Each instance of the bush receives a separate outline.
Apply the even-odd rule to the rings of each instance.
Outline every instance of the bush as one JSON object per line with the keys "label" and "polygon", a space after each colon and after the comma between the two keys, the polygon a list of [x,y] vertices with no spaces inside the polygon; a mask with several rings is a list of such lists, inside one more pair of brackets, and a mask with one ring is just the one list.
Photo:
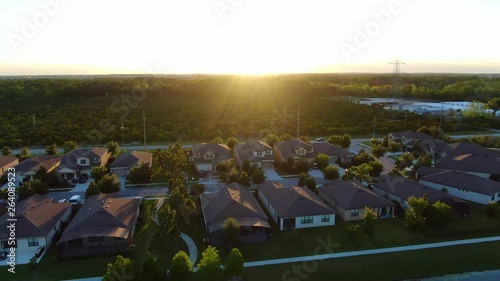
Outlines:
{"label": "bush", "polygon": [[350,225],[347,230],[348,238],[353,241],[358,239],[360,235],[361,231],[361,226],[358,224],[352,224],[354,225]]}

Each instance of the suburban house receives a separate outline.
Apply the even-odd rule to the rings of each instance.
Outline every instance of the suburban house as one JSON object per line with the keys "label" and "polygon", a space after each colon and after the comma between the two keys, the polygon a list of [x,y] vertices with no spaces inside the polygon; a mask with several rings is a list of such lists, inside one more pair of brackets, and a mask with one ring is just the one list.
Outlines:
{"label": "suburban house", "polygon": [[110,157],[110,154],[107,148],[103,147],[95,147],[93,148],[82,148],[76,149],[64,155],[59,166],[56,170],[57,174],[63,179],[69,181],[77,178],[83,174],[90,176],[91,171],[92,167],[98,166],[105,167]]}
{"label": "suburban house", "polygon": [[134,151],[121,154],[111,163],[110,168],[111,173],[115,174],[120,177],[127,177],[131,168],[138,166],[142,164],[146,164],[151,167],[153,160],[153,154],[149,152]]}
{"label": "suburban house", "polygon": [[15,157],[6,156],[0,155],[0,176],[7,172],[8,169],[13,167],[17,165],[19,163],[19,159]]}
{"label": "suburban house", "polygon": [[326,202],[331,207],[335,210],[337,215],[341,217],[344,221],[361,220],[365,210],[365,207],[369,207],[376,213],[379,218],[393,217],[395,204],[370,190],[353,181],[336,180],[331,184],[325,185],[319,189],[318,196]]}
{"label": "suburban house", "polygon": [[421,183],[436,190],[447,190],[447,193],[458,198],[486,205],[491,202],[496,202],[500,201],[500,182],[495,181],[471,174],[453,171],[447,171],[439,173],[421,177]]}
{"label": "suburban house", "polygon": [[133,198],[117,198],[112,195],[102,194],[92,196],[87,199],[71,222],[64,231],[57,245],[61,255],[66,257],[71,256],[93,256],[114,254],[125,252],[129,247],[133,237],[141,199]]}
{"label": "suburban house", "polygon": [[354,161],[355,155],[347,150],[335,145],[333,145],[327,142],[316,142],[312,144],[314,151],[318,154],[322,153],[328,155],[330,158],[330,162],[331,164],[338,163],[350,163]]}
{"label": "suburban house", "polygon": [[498,178],[500,175],[500,158],[488,155],[467,154],[464,154],[453,157],[454,156],[447,157],[441,160],[435,164],[435,167],[441,169],[445,170],[466,172],[469,174],[477,175],[486,179],[494,178]]}
{"label": "suburban house", "polygon": [[335,225],[335,211],[332,209],[314,193],[306,187],[300,187],[296,186],[290,187],[285,187],[280,183],[269,181],[264,182],[264,183],[257,185],[259,198],[264,206],[268,211],[278,226],[280,230],[317,227],[322,226],[330,226]]}
{"label": "suburban house", "polygon": [[453,158],[462,155],[470,154],[478,156],[487,156],[495,158],[500,158],[500,153],[497,151],[489,149],[483,147],[478,144],[469,142],[462,142],[458,143],[451,143],[444,146],[440,152],[444,158]]}
{"label": "suburban house", "polygon": [[274,157],[273,148],[264,142],[260,141],[250,141],[246,143],[241,143],[236,145],[234,151],[234,155],[237,162],[240,167],[245,160],[246,160],[252,165],[259,167],[263,169],[270,169],[274,168]]}
{"label": "suburban house", "polygon": [[194,144],[192,147],[192,160],[198,172],[208,172],[215,173],[217,164],[222,161],[230,159],[231,155],[230,150],[227,145],[223,144],[207,143],[200,144]]}
{"label": "suburban house", "polygon": [[274,150],[275,160],[283,162],[290,158],[296,160],[300,159],[304,159],[310,162],[314,162],[317,154],[316,154],[312,145],[308,143],[298,139],[292,139],[286,141],[278,142],[274,144]]}
{"label": "suburban house", "polygon": [[435,142],[433,137],[424,133],[410,130],[400,132],[395,132],[389,133],[388,138],[389,141],[392,141],[397,143],[401,143],[403,152],[411,152],[416,146],[420,145],[422,150],[424,150],[424,147],[432,147]]}
{"label": "suburban house", "polygon": [[201,203],[204,221],[209,237],[210,242],[214,244],[222,244],[224,232],[223,227],[224,220],[230,217],[234,218],[239,222],[240,230],[239,242],[264,242],[269,239],[270,227],[267,217],[248,187],[242,185],[237,183],[232,183],[221,189],[218,193],[202,194],[200,196]]}
{"label": "suburban house", "polygon": [[[72,204],[68,203],[53,203],[51,198],[39,194],[35,194],[17,203],[15,215],[16,223],[16,263],[21,264],[27,264],[34,255],[37,250],[41,247],[48,249],[51,245],[56,234],[61,231],[62,226],[70,220]],[[7,227],[10,218],[6,212],[0,219],[0,251],[12,247],[8,244],[9,230]]]}
{"label": "suburban house", "polygon": [[416,173],[416,179],[419,180],[423,177],[426,176],[439,173],[446,171],[447,170],[434,168],[432,167],[425,166],[421,166],[415,171]]}
{"label": "suburban house", "polygon": [[57,168],[60,164],[62,156],[46,155],[40,155],[33,157],[29,158],[21,162],[15,166],[16,174],[16,185],[20,185],[26,180],[30,181],[34,180],[34,176],[39,169],[43,167],[46,171],[48,173],[52,171]]}

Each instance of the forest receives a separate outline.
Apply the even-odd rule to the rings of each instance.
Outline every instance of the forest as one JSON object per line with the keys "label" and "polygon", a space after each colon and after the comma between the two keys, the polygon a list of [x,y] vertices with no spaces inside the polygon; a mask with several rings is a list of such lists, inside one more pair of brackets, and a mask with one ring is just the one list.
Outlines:
{"label": "forest", "polygon": [[[291,75],[252,76],[218,75],[162,76],[123,76],[0,78],[0,146],[20,147],[25,146],[45,146],[54,143],[59,145],[68,140],[76,141],[81,145],[100,145],[112,140],[122,143],[122,131],[124,143],[143,142],[143,114],[145,115],[147,142],[190,142],[209,141],[216,137],[236,137],[241,141],[248,139],[262,138],[269,133],[297,135],[297,114],[300,109],[300,134],[314,137],[348,133],[352,135],[368,135],[372,133],[375,116],[378,134],[411,129],[416,130],[418,126],[432,126],[441,124],[445,132],[482,130],[486,128],[500,128],[499,119],[481,117],[471,118],[458,116],[430,117],[408,112],[390,112],[377,107],[371,107],[350,102],[348,97],[389,97],[392,92],[392,74],[298,74]],[[476,100],[485,102],[492,98],[500,96],[500,77],[484,75],[433,74],[405,74],[401,76],[402,85],[399,91],[407,98],[423,100]]]}

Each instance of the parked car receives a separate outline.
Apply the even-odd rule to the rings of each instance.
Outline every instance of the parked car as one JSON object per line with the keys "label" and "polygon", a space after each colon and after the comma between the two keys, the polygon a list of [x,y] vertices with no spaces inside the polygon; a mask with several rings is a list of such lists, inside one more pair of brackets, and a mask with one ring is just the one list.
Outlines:
{"label": "parked car", "polygon": [[71,203],[72,203],[73,206],[75,206],[79,204],[81,204],[82,200],[81,201],[81,196],[79,195],[75,195],[71,197],[68,202]]}
{"label": "parked car", "polygon": [[44,246],[40,246],[35,253],[35,258],[39,258],[43,253],[45,250],[45,246],[43,245]]}
{"label": "parked car", "polygon": [[69,201],[66,199],[62,199],[58,200],[58,203],[66,203]]}
{"label": "parked car", "polygon": [[87,182],[88,178],[89,178],[87,174],[82,174],[79,179],[78,181],[79,183],[83,183]]}
{"label": "parked car", "polygon": [[326,139],[322,137],[321,138],[317,138],[316,141],[326,141]]}

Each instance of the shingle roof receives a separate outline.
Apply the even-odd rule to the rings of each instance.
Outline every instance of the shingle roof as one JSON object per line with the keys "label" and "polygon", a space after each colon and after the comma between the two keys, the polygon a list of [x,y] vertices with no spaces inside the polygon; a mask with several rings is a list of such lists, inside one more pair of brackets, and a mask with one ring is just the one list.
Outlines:
{"label": "shingle roof", "polygon": [[[51,203],[52,199],[38,194],[35,194],[17,204],[16,209],[16,238],[23,238],[47,236],[64,214],[72,205],[69,203]],[[0,238],[4,238],[8,237],[6,225],[7,225],[8,213],[5,213],[0,219]]]}
{"label": "shingle roof", "polygon": [[94,147],[92,148],[79,148],[65,154],[61,159],[60,168],[67,168],[73,170],[78,170],[80,166],[77,163],[77,159],[83,157],[91,159],[94,158],[101,158],[106,152],[107,154],[108,149],[104,147]]}
{"label": "shingle roof", "polygon": [[[217,163],[231,158],[231,154],[228,146],[224,144],[206,143],[202,143],[200,144],[195,144],[192,146],[193,156],[193,162],[197,164],[210,163]],[[215,155],[213,159],[208,159],[206,160],[202,158],[197,158],[195,157],[197,153],[203,154],[209,152],[213,152]]]}
{"label": "shingle roof", "polygon": [[461,142],[459,143],[454,143],[448,144],[442,148],[441,153],[446,153],[446,158],[452,158],[460,155],[469,154],[480,156],[486,156],[500,158],[500,153],[496,151],[489,149],[483,147],[475,143],[467,142]]}
{"label": "shingle roof", "polygon": [[325,185],[319,189],[319,193],[323,194],[341,206],[343,210],[357,209],[361,209],[365,207],[375,208],[380,207],[392,206],[395,204],[376,194],[372,191],[364,187],[353,181],[336,180],[331,184]]}
{"label": "shingle roof", "polygon": [[218,230],[222,228],[223,221],[231,216],[238,220],[241,226],[253,226],[270,227],[267,221],[267,217],[248,187],[235,183],[231,183],[217,193],[207,194],[201,194],[200,198],[205,221],[209,228],[210,232]]}
{"label": "shingle roof", "polygon": [[474,175],[460,172],[452,171],[446,171],[441,173],[431,175],[423,177],[421,180],[435,183],[457,188],[491,196],[500,191],[500,182],[495,181]]}
{"label": "shingle roof", "polygon": [[43,167],[48,170],[56,165],[60,162],[61,162],[62,157],[61,156],[49,155],[40,155],[25,160],[15,166],[16,172],[17,173],[21,174],[25,173],[29,171],[35,171],[35,172],[41,167]]}
{"label": "shingle roof", "polygon": [[325,154],[329,156],[336,156],[342,158],[350,157],[354,157],[354,154],[338,146],[333,145],[327,142],[316,142],[318,143],[313,143],[313,147],[315,152],[319,154],[320,153]]}
{"label": "shingle roof", "polygon": [[110,168],[130,168],[134,167],[143,163],[148,164],[151,166],[153,159],[153,154],[149,152],[133,151],[121,154],[116,158],[110,166]]}
{"label": "shingle roof", "polygon": [[280,183],[269,181],[263,183],[258,185],[257,184],[258,192],[262,192],[269,203],[281,218],[288,218],[306,216],[310,216],[332,214],[336,212],[323,202],[319,197],[306,187],[300,187],[296,186],[290,187],[285,187]]}
{"label": "shingle roof", "polygon": [[[307,152],[307,149],[309,149],[313,148],[313,146],[301,140],[297,139],[291,139],[291,140],[280,142],[275,143],[275,148],[276,146],[279,150],[283,158],[285,159],[297,157],[301,158],[303,157],[308,158],[312,158],[316,157],[316,154],[313,149],[313,152]],[[307,154],[303,155],[296,154],[295,149],[299,149],[297,148],[302,148],[306,149],[306,153]]]}
{"label": "shingle roof", "polygon": [[486,173],[491,174],[500,173],[500,158],[488,156],[483,156],[472,154],[465,154],[449,158],[447,157],[436,163],[435,167],[441,169],[461,171],[471,172]]}
{"label": "shingle roof", "polygon": [[8,165],[14,162],[19,161],[18,158],[14,157],[0,155],[0,168]]}
{"label": "shingle roof", "polygon": [[397,132],[393,132],[391,133],[392,135],[400,138],[403,137],[413,139],[433,139],[432,136],[429,135],[421,132],[417,132],[412,130],[406,130],[408,131]]}
{"label": "shingle roof", "polygon": [[402,199],[407,200],[411,196],[418,198],[422,197],[425,194],[431,203],[454,197],[444,192],[433,189],[426,186],[420,183],[400,177],[398,178],[393,178],[389,181],[374,183],[370,184],[373,186],[381,189]]}
{"label": "shingle roof", "polygon": [[263,151],[272,150],[273,148],[261,141],[248,141],[250,142],[237,144],[235,147],[235,151],[238,155],[240,160],[243,162],[244,160],[248,160],[250,162],[259,162],[263,160],[274,160],[274,156],[272,155],[266,155],[263,157],[258,157],[254,156],[253,152],[256,151]]}
{"label": "shingle roof", "polygon": [[421,176],[425,176],[440,173],[445,171],[447,171],[443,169],[439,169],[425,166],[420,166],[415,172]]}
{"label": "shingle roof", "polygon": [[141,199],[131,198],[117,198],[116,195],[102,194],[92,196],[87,199],[71,222],[65,230],[58,244],[83,237],[104,236],[126,238],[134,225],[139,209]]}

